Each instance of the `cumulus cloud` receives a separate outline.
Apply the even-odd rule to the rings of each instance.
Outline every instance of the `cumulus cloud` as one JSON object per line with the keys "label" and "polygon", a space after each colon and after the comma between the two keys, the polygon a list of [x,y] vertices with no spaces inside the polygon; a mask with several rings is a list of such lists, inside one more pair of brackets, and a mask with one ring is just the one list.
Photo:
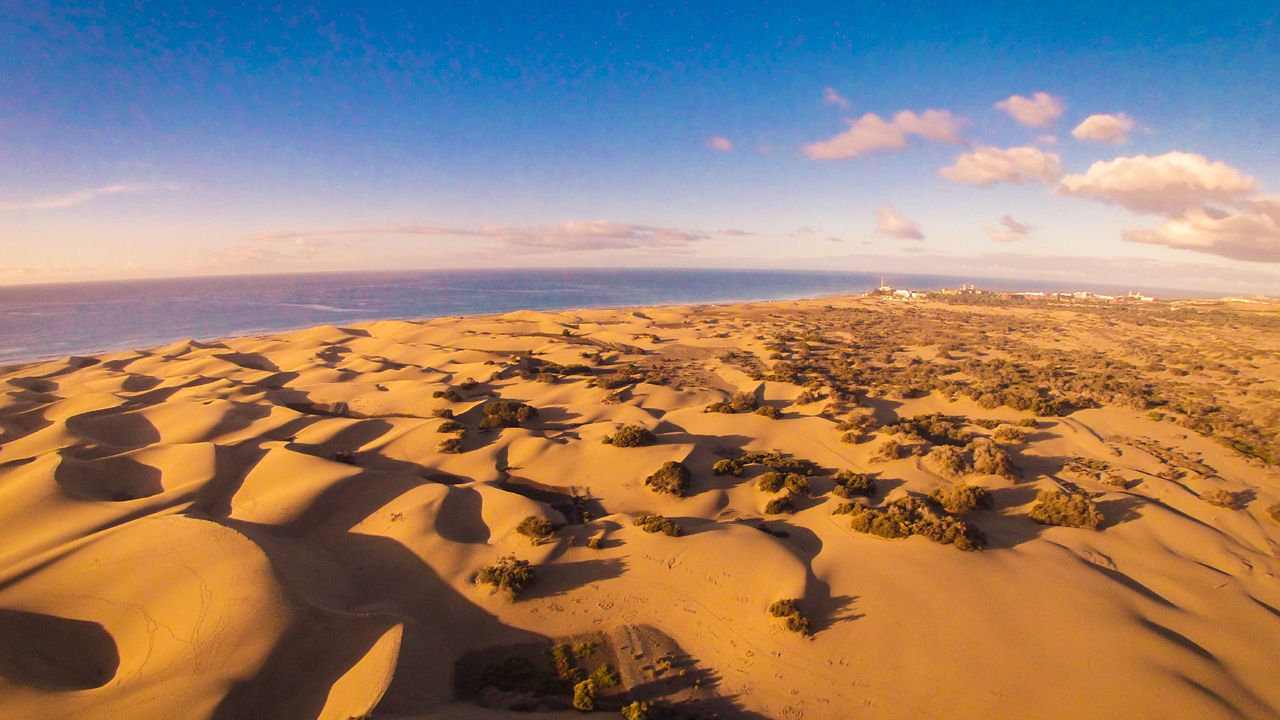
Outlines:
{"label": "cumulus cloud", "polygon": [[707,146],[711,149],[723,152],[732,152],[734,149],[734,144],[729,140],[722,136],[716,136],[707,141]]}
{"label": "cumulus cloud", "polygon": [[[487,238],[511,247],[560,251],[582,251],[616,249],[652,249],[682,247],[710,237],[710,233],[647,225],[600,221],[569,221],[559,224],[529,227],[483,226],[479,228],[409,225],[327,229],[305,232],[286,230],[269,231],[251,236],[256,241],[313,241],[318,237],[344,235],[404,235],[474,237]],[[745,234],[745,231],[731,231],[726,234]]]}
{"label": "cumulus cloud", "polygon": [[1001,220],[1001,226],[996,228],[986,227],[985,229],[993,241],[1006,243],[1020,241],[1028,238],[1034,228],[1026,224],[1018,222],[1007,214]]}
{"label": "cumulus cloud", "polygon": [[1210,163],[1203,155],[1175,151],[1152,157],[1142,155],[1095,162],[1085,173],[1065,176],[1057,189],[1058,194],[1089,198],[1121,206],[1138,213],[1150,213],[1173,216],[1195,207],[1211,203],[1230,204],[1241,200],[1259,191],[1256,179],[1220,161]]}
{"label": "cumulus cloud", "polygon": [[900,111],[891,121],[887,121],[875,114],[869,113],[856,120],[847,120],[850,128],[828,140],[808,144],[801,149],[812,160],[840,160],[853,158],[869,152],[906,147],[908,136],[915,135],[936,141],[958,144],[963,143],[958,134],[965,121],[946,110],[930,110],[917,114],[908,110]]}
{"label": "cumulus cloud", "polygon": [[833,88],[827,87],[824,92],[824,103],[835,106],[848,110],[853,106],[850,101]]}
{"label": "cumulus cloud", "polygon": [[147,186],[139,184],[116,183],[109,185],[75,192],[63,195],[49,197],[27,201],[10,202],[0,201],[0,210],[39,210],[67,208],[79,205],[102,196],[145,191]]}
{"label": "cumulus cloud", "polygon": [[1047,127],[1062,115],[1064,107],[1061,99],[1042,92],[1037,92],[1030,98],[1014,95],[1007,99],[996,103],[994,107],[1007,113],[1023,124],[1029,127]]}
{"label": "cumulus cloud", "polygon": [[923,240],[924,234],[916,223],[908,219],[889,204],[882,204],[875,211],[877,233],[886,236],[900,239]]}
{"label": "cumulus cloud", "polygon": [[1009,183],[1020,184],[1036,180],[1047,185],[1056,182],[1063,174],[1059,156],[1030,146],[1003,149],[979,146],[975,151],[960,155],[953,166],[942,168],[938,173],[943,177],[960,184],[988,185],[996,183]]}
{"label": "cumulus cloud", "polygon": [[1122,144],[1128,141],[1128,134],[1137,124],[1123,113],[1114,115],[1106,114],[1095,114],[1088,117],[1073,130],[1071,135],[1080,140],[1088,140],[1113,144]]}
{"label": "cumulus cloud", "polygon": [[1168,247],[1213,254],[1244,261],[1280,263],[1280,196],[1263,196],[1243,202],[1238,210],[1226,211],[1201,207],[1193,208],[1153,229],[1129,229],[1124,232],[1124,239],[1130,242],[1163,245]]}

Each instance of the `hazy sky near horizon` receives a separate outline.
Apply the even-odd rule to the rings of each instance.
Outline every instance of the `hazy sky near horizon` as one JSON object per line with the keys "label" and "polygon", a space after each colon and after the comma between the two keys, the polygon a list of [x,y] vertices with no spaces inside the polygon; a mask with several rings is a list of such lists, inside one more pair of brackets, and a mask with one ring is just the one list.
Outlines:
{"label": "hazy sky near horizon", "polygon": [[703,3],[312,3],[304,9],[248,2],[0,2],[0,283],[208,274],[491,266],[738,266],[938,272],[1280,292],[1280,7],[1273,2],[1225,3]]}

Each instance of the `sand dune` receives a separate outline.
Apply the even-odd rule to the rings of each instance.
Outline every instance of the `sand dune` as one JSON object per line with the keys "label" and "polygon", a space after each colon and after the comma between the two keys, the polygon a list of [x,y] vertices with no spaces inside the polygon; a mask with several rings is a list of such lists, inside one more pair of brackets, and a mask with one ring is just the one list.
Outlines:
{"label": "sand dune", "polygon": [[[583,672],[612,666],[622,684],[599,690],[598,707],[611,714],[631,700],[654,701],[679,713],[762,718],[1280,718],[1280,526],[1266,512],[1280,500],[1278,468],[1223,443],[1244,441],[1245,421],[1206,433],[1165,404],[1137,411],[1117,400],[1043,416],[954,390],[1007,360],[1023,378],[1040,359],[1020,360],[1017,348],[980,345],[1002,329],[1027,347],[1108,348],[1118,363],[1162,340],[1150,325],[1057,308],[1053,330],[1031,331],[1032,312],[848,299],[735,306],[537,313],[416,323],[387,321],[32,364],[0,370],[0,707],[20,718],[571,718],[563,676],[544,675],[551,696],[501,688],[492,668],[515,657],[549,668],[552,643],[595,643],[574,660]],[[856,504],[883,509],[899,498],[917,501],[957,480],[936,451],[952,440],[904,435],[893,423],[934,412],[953,419],[969,439],[993,437],[1002,422],[1014,473],[968,468],[963,479],[988,490],[991,506],[962,516],[986,534],[982,553],[920,538],[890,539],[858,532],[840,508],[838,470],[872,475],[877,492]],[[1228,344],[1203,338],[1189,382],[1220,383],[1219,401],[1268,428],[1257,393],[1275,392],[1280,378],[1280,334],[1258,329],[1238,382],[1220,370]],[[1029,517],[1041,489],[1084,490],[1104,516],[1098,530],[1037,524]],[[514,599],[474,582],[480,569],[510,555],[530,561],[537,578]],[[646,479],[668,461],[692,472],[684,496],[656,492]],[[893,332],[933,318],[974,335],[967,344]],[[484,427],[496,399],[528,404],[537,414],[504,427]],[[807,490],[760,490],[770,464],[806,475]],[[751,412],[705,412],[737,394],[777,411],[777,420]],[[809,632],[788,631],[769,607],[795,598]],[[606,440],[632,424],[653,433],[653,445],[618,448]],[[680,526],[679,537],[645,531],[636,520],[656,513]],[[712,472],[717,461],[772,451],[736,474]],[[521,532],[531,516],[557,527],[541,542]],[[876,421],[861,431],[838,427],[853,412]],[[892,371],[902,387],[877,386],[865,378]],[[903,443],[901,457],[876,458],[891,437]],[[949,369],[927,384],[912,373],[941,364]]]}

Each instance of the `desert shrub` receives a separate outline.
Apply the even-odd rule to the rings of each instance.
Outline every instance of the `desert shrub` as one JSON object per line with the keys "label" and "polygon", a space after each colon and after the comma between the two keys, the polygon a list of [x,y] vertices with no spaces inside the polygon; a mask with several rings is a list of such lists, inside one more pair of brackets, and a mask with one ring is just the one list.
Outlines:
{"label": "desert shrub", "polygon": [[431,418],[439,418],[450,419],[454,418],[454,414],[452,410],[448,408],[436,408],[431,411]]}
{"label": "desert shrub", "polygon": [[784,485],[792,493],[806,497],[810,496],[810,485],[807,477],[799,474],[792,473],[785,476]]}
{"label": "desert shrub", "polygon": [[622,707],[621,712],[624,720],[650,720],[651,716],[651,704],[641,701],[634,701]]}
{"label": "desert shrub", "polygon": [[439,433],[447,433],[464,432],[466,428],[460,423],[454,420],[446,420],[439,425],[436,430]]}
{"label": "desert shrub", "polygon": [[837,430],[842,431],[850,431],[860,434],[874,430],[878,426],[875,418],[871,414],[859,411],[855,411],[849,415],[847,420],[837,425]]}
{"label": "desert shrub", "polygon": [[1200,498],[1213,505],[1227,509],[1233,510],[1237,510],[1241,508],[1242,504],[1240,495],[1220,488],[1215,488],[1200,494]]}
{"label": "desert shrub", "polygon": [[969,422],[973,424],[988,430],[993,430],[1003,424],[1003,421],[996,419],[983,419],[980,418],[976,419],[970,419]]}
{"label": "desert shrub", "polygon": [[481,684],[485,687],[492,687],[505,692],[511,692],[521,685],[531,680],[537,676],[539,671],[531,661],[526,658],[518,656],[513,656],[486,666],[481,677]]}
{"label": "desert shrub", "polygon": [[927,457],[943,476],[951,478],[959,477],[969,472],[973,469],[964,452],[959,448],[949,445],[943,445],[932,448]]}
{"label": "desert shrub", "polygon": [[870,497],[875,495],[876,487],[874,479],[868,475],[847,470],[841,470],[834,476],[835,486],[833,492],[836,496],[844,498],[860,495]]}
{"label": "desert shrub", "polygon": [[950,513],[960,515],[968,513],[979,507],[990,509],[993,502],[992,497],[986,489],[981,487],[961,482],[952,485],[942,486],[937,488],[930,494],[930,498]]}
{"label": "desert shrub", "polygon": [[758,489],[764,492],[773,493],[777,492],[785,486],[785,482],[786,476],[782,473],[774,471],[770,471],[765,473],[758,478],[756,484]]}
{"label": "desert shrub", "polygon": [[885,440],[877,449],[875,453],[872,455],[871,460],[877,462],[883,462],[895,460],[901,458],[902,446],[897,440],[891,438]]}
{"label": "desert shrub", "polygon": [[649,430],[639,425],[630,424],[622,427],[610,438],[609,443],[616,447],[639,447],[652,445],[657,442],[655,435]]}
{"label": "desert shrub", "polygon": [[989,440],[983,439],[977,439],[970,445],[973,459],[973,469],[975,473],[997,475],[1009,479],[1014,479],[1015,469],[1011,457],[1008,452]]}
{"label": "desert shrub", "polygon": [[1033,429],[1038,427],[1039,423],[1036,418],[1024,418],[1017,421],[1016,425],[1020,427],[1029,428]]}
{"label": "desert shrub", "polygon": [[741,477],[743,473],[743,466],[739,461],[732,459],[723,459],[716,462],[713,468],[713,473],[718,476],[727,475],[732,475],[737,477]]}
{"label": "desert shrub", "polygon": [[857,503],[846,503],[836,509],[835,514],[847,514],[851,516],[851,528],[856,531],[891,539],[899,539],[918,534],[935,542],[954,545],[959,549],[969,551],[979,550],[986,545],[986,537],[977,527],[949,515],[936,513],[917,497],[904,497],[886,504],[882,510],[873,509]]}
{"label": "desert shrub", "polygon": [[764,465],[775,471],[786,473],[796,473],[808,476],[812,474],[816,467],[811,461],[795,458],[785,453],[775,450],[744,453],[736,459],[743,466],[754,464]]}
{"label": "desert shrub", "polygon": [[861,434],[857,432],[851,431],[843,434],[840,439],[842,443],[851,444],[857,444],[861,438]]}
{"label": "desert shrub", "polygon": [[575,655],[578,657],[587,657],[594,653],[597,646],[594,642],[588,641],[583,641],[574,646],[573,650]]}
{"label": "desert shrub", "polygon": [[1097,529],[1104,519],[1090,495],[1082,492],[1068,493],[1058,490],[1041,490],[1037,496],[1037,501],[1030,513],[1032,519],[1042,524],[1076,528]]}
{"label": "desert shrub", "polygon": [[575,682],[581,679],[581,673],[576,666],[569,645],[562,643],[556,643],[547,651],[552,658],[553,668],[557,677]]}
{"label": "desert shrub", "polygon": [[995,430],[992,437],[996,442],[1011,444],[1026,442],[1026,433],[1020,428],[1012,426],[1003,426]]}
{"label": "desert shrub", "polygon": [[458,454],[463,452],[462,440],[461,437],[450,437],[440,442],[437,446],[437,451],[441,453],[450,454]]}
{"label": "desert shrub", "polygon": [[603,664],[593,673],[590,678],[595,684],[598,689],[608,689],[616,686],[620,684],[621,680],[616,671],[609,664]]}
{"label": "desert shrub", "polygon": [[1272,505],[1267,508],[1267,513],[1272,520],[1280,525],[1280,502],[1279,502]]}
{"label": "desert shrub", "polygon": [[794,503],[792,495],[788,493],[774,498],[767,502],[764,509],[765,514],[772,515],[786,513],[790,513],[794,511]]}
{"label": "desert shrub", "polygon": [[501,590],[515,597],[524,588],[533,582],[535,578],[534,570],[527,560],[518,559],[515,555],[509,555],[500,559],[492,565],[482,568],[477,575],[476,584],[488,584],[495,590]]}
{"label": "desert shrub", "polygon": [[675,523],[667,519],[661,515],[643,515],[635,518],[632,524],[649,533],[661,533],[673,537],[678,537],[681,533],[680,527]]}
{"label": "desert shrub", "polygon": [[788,630],[804,635],[809,635],[810,622],[800,611],[795,599],[777,600],[769,606],[768,611],[770,616],[781,619]]}
{"label": "desert shrub", "polygon": [[537,410],[525,404],[512,401],[499,400],[488,402],[483,405],[482,410],[484,416],[479,423],[481,429],[490,429],[518,427],[520,423],[537,416]]}
{"label": "desert shrub", "polygon": [[548,520],[535,516],[530,515],[520,522],[516,529],[519,534],[529,538],[536,544],[549,537],[554,533],[554,525]]}
{"label": "desert shrub", "polygon": [[594,710],[596,688],[594,682],[588,679],[578,683],[574,686],[574,691],[573,704],[574,708],[582,712],[590,712]]}
{"label": "desert shrub", "polygon": [[601,538],[597,537],[592,537],[588,542],[587,548],[594,550],[600,550],[603,546],[603,542]]}
{"label": "desert shrub", "polygon": [[904,435],[908,438],[919,438],[935,445],[946,444],[964,446],[971,438],[970,433],[964,429],[964,420],[939,413],[917,415],[899,420],[884,427],[887,432]]}
{"label": "desert shrub", "polygon": [[691,474],[687,467],[676,461],[667,461],[652,474],[645,479],[645,485],[658,492],[671,494],[682,498],[691,485]]}
{"label": "desert shrub", "polygon": [[443,399],[449,402],[461,402],[462,399],[458,393],[451,389],[440,391],[434,391],[432,394],[433,398]]}
{"label": "desert shrub", "polygon": [[775,407],[768,405],[763,405],[755,410],[755,414],[776,420],[782,418],[782,412]]}
{"label": "desert shrub", "polygon": [[754,411],[759,407],[757,398],[752,392],[737,392],[728,401],[732,412],[750,412]]}
{"label": "desert shrub", "polygon": [[818,401],[820,399],[818,394],[811,390],[805,390],[795,399],[794,404],[801,405],[811,404]]}

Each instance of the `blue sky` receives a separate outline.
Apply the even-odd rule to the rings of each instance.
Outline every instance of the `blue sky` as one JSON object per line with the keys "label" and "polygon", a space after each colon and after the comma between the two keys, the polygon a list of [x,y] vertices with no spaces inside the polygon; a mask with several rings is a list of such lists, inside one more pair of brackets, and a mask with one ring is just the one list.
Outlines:
{"label": "blue sky", "polygon": [[179,275],[474,266],[742,266],[938,272],[1154,283],[1280,294],[1280,11],[1273,3],[1169,4],[785,3],[626,4],[622,3],[321,3],[297,11],[252,3],[0,3],[0,283]]}

